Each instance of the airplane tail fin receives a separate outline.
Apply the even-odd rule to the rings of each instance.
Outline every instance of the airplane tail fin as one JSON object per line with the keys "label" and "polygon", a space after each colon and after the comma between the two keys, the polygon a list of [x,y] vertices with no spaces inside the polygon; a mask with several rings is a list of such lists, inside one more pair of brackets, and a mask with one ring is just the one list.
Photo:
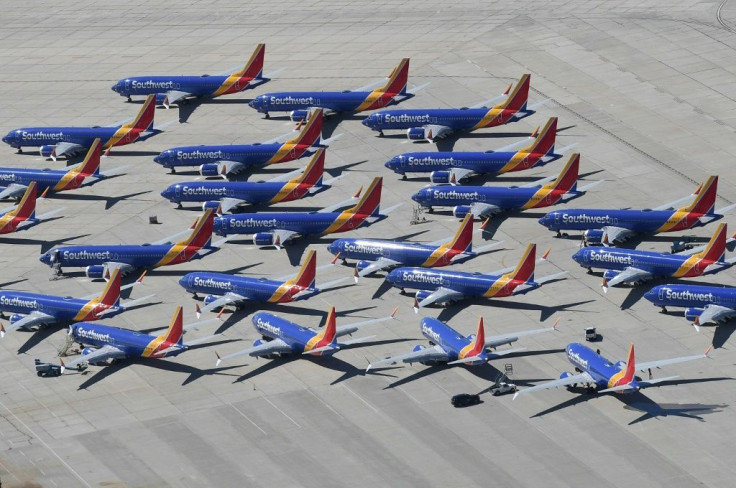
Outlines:
{"label": "airplane tail fin", "polygon": [[359,214],[377,217],[380,215],[380,205],[382,186],[382,177],[376,177],[373,180],[367,191],[363,195],[360,201],[353,207],[349,211],[354,214]]}
{"label": "airplane tail fin", "polygon": [[15,209],[5,215],[12,215],[17,218],[21,218],[25,220],[34,218],[35,214],[37,194],[37,183],[33,180],[29,185]]}
{"label": "airplane tail fin", "polygon": [[727,223],[721,223],[718,227],[703,251],[699,252],[699,258],[714,262],[722,260],[725,254],[726,248]]}
{"label": "airplane tail fin", "polygon": [[479,317],[478,326],[476,334],[474,339],[468,352],[464,357],[471,357],[480,355],[484,351],[485,347],[485,342],[484,321],[483,317]]}
{"label": "airplane tail fin", "polygon": [[409,58],[403,58],[390,74],[387,81],[379,90],[384,93],[390,96],[394,96],[398,94],[405,94],[408,82],[408,76],[410,60]]}
{"label": "airplane tail fin", "polygon": [[580,153],[573,153],[563,169],[555,180],[547,185],[552,189],[558,190],[566,193],[570,191],[575,191],[577,186],[577,182],[579,174],[579,167]]}
{"label": "airplane tail fin", "polygon": [[305,288],[311,288],[315,286],[316,272],[316,250],[310,250],[303,265],[302,266],[297,276],[294,280],[295,285]]}
{"label": "airplane tail fin", "polygon": [[123,126],[143,131],[147,131],[153,129],[154,117],[156,107],[155,94],[149,94],[142,107],[134,120]]}
{"label": "airplane tail fin", "polygon": [[312,110],[306,122],[300,133],[292,139],[286,142],[285,144],[290,144],[309,147],[319,145],[322,136],[323,114],[323,108],[317,108]]}
{"label": "airplane tail fin", "polygon": [[527,153],[545,155],[554,153],[554,149],[556,137],[558,118],[556,117],[551,117],[540,132],[538,132],[536,137],[532,143],[520,151]]}
{"label": "airplane tail fin", "polygon": [[614,386],[629,384],[634,380],[636,368],[635,361],[635,350],[634,345],[635,344],[631,343],[629,349],[626,365],[623,376],[618,380]]}
{"label": "airplane tail fin", "polygon": [[718,176],[710,176],[704,183],[700,185],[696,191],[697,195],[693,202],[689,205],[678,210],[682,211],[707,215],[713,213],[717,194]]}
{"label": "airplane tail fin", "polygon": [[530,84],[530,74],[524,74],[509,95],[505,102],[502,103],[498,108],[509,110],[513,110],[515,112],[526,110],[527,103]]}
{"label": "airplane tail fin", "polygon": [[86,176],[91,175],[99,175],[100,165],[102,150],[102,144],[100,138],[94,140],[82,163],[77,167],[70,171],[74,171],[78,174],[81,174]]}
{"label": "airplane tail fin", "polygon": [[250,58],[242,70],[233,74],[240,77],[255,78],[261,78],[262,76],[265,53],[265,44],[262,43],[257,45],[257,46]]}
{"label": "airplane tail fin", "polygon": [[183,314],[181,305],[177,307],[166,331],[157,337],[155,342],[160,345],[166,345],[181,344],[183,337]]}
{"label": "airplane tail fin", "polygon": [[455,251],[464,252],[470,252],[472,249],[473,225],[473,217],[472,213],[467,213],[451,242],[449,243],[448,248]]}
{"label": "airplane tail fin", "polygon": [[215,215],[215,210],[211,209],[207,209],[195,224],[190,236],[186,239],[177,243],[177,245],[190,246],[195,247],[198,249],[205,248],[209,248],[211,240]]}
{"label": "airplane tail fin", "polygon": [[506,275],[511,279],[523,282],[529,282],[534,281],[535,264],[536,256],[536,244],[529,244],[527,247],[523,256],[518,263],[515,269]]}
{"label": "airplane tail fin", "polygon": [[97,299],[98,303],[109,306],[115,305],[120,300],[121,286],[121,280],[122,274],[120,268],[113,268],[113,269],[105,288]]}
{"label": "airplane tail fin", "polygon": [[318,343],[329,344],[333,342],[336,338],[336,314],[335,307],[331,306],[329,311],[327,317],[324,329],[320,333],[321,337]]}
{"label": "airplane tail fin", "polygon": [[307,185],[310,187],[321,186],[324,173],[325,152],[325,148],[319,148],[311,158],[303,173],[298,177],[290,181],[291,183]]}

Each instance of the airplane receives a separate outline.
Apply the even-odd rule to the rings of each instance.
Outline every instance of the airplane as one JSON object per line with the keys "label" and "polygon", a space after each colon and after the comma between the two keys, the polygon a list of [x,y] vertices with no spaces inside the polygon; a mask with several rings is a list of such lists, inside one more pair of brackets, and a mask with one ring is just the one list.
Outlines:
{"label": "airplane", "polygon": [[574,153],[557,177],[550,182],[554,177],[545,178],[525,185],[508,187],[470,186],[453,186],[443,185],[426,187],[416,192],[411,198],[423,208],[432,213],[435,207],[453,206],[453,216],[461,218],[468,214],[482,219],[504,211],[540,208],[566,202],[584,195],[587,190],[602,182],[602,179],[577,189],[580,153]]}
{"label": "airplane", "polygon": [[[636,363],[634,345],[630,344],[627,362],[620,361],[613,363],[586,346],[578,343],[570,343],[566,348],[566,355],[568,359],[580,373],[574,374],[567,372],[563,372],[559,379],[517,391],[513,398],[540,390],[564,386],[588,385],[589,390],[599,393],[615,392],[620,393],[633,393],[647,387],[656,386],[661,383],[679,378],[679,376],[673,376],[651,379],[651,369],[660,367],[709,357],[712,346],[708,348],[704,354],[657,360],[648,362]],[[644,380],[634,375],[637,370],[643,371],[650,370],[650,379]]]}
{"label": "airplane", "polygon": [[214,221],[214,232],[225,237],[234,234],[252,234],[254,244],[258,246],[274,246],[279,248],[285,243],[298,236],[317,235],[324,235],[349,231],[381,221],[398,205],[390,208],[382,215],[379,210],[381,197],[382,177],[376,177],[358,203],[351,207],[340,212],[334,211],[357,200],[362,188],[349,200],[312,212],[277,212],[243,213],[217,217]]}
{"label": "airplane", "polygon": [[83,162],[63,170],[14,168],[0,168],[0,199],[19,197],[25,193],[34,181],[37,186],[37,191],[46,192],[58,192],[72,190],[94,184],[119,172],[122,167],[117,168],[104,172],[100,172],[100,159],[102,147],[100,139],[96,139],[91,145]]}
{"label": "airplane", "polygon": [[148,295],[141,298],[121,303],[120,298],[121,291],[142,283],[144,275],[131,284],[121,287],[121,271],[115,268],[102,293],[79,298],[65,297],[21,291],[4,290],[0,291],[0,313],[10,313],[10,324],[7,328],[0,323],[0,337],[4,337],[5,333],[10,331],[67,322],[90,321],[95,321],[105,317],[117,315],[154,296]]}
{"label": "airplane", "polygon": [[609,245],[618,243],[638,234],[656,234],[664,232],[674,232],[706,225],[723,217],[723,213],[733,208],[736,204],[714,211],[718,180],[718,176],[710,176],[694,193],[695,197],[690,204],[677,209],[672,207],[693,197],[689,196],[652,209],[637,210],[631,209],[569,209],[552,211],[539,219],[539,223],[549,229],[557,232],[559,238],[562,230],[582,230],[584,242],[588,245]]}
{"label": "airplane", "polygon": [[188,237],[178,242],[171,241],[189,230],[150,244],[134,245],[81,245],[54,247],[40,256],[40,261],[54,269],[57,274],[62,274],[62,267],[85,267],[86,276],[93,279],[108,279],[113,269],[118,268],[125,274],[141,268],[149,269],[178,264],[202,257],[202,252],[211,253],[217,250],[223,242],[211,243],[211,239],[214,216],[214,210],[208,209],[196,220]]}
{"label": "airplane", "polygon": [[590,271],[592,267],[604,269],[602,286],[605,293],[609,287],[622,283],[630,283],[634,285],[656,277],[686,278],[716,273],[731,267],[736,261],[736,257],[725,260],[727,224],[721,222],[711,239],[703,249],[691,250],[676,254],[630,249],[620,249],[609,247],[585,247],[576,252],[571,258]]}
{"label": "airplane", "polygon": [[388,317],[367,320],[338,327],[336,327],[335,309],[333,305],[329,310],[324,328],[320,331],[291,322],[271,313],[259,312],[253,316],[252,322],[257,331],[264,338],[255,341],[252,347],[221,357],[217,355],[217,367],[222,362],[241,355],[270,358],[295,354],[319,356],[331,355],[344,348],[363,342],[373,336],[349,340],[338,344],[337,339],[345,335],[352,334],[365,326],[379,323],[394,319],[398,309],[397,306]]}
{"label": "airplane", "polygon": [[[406,178],[406,173],[429,173],[429,179],[434,184],[456,184],[467,178],[479,175],[496,175],[524,170],[542,166],[559,158],[561,154],[555,154],[555,145],[558,117],[551,117],[540,132],[538,127],[528,139],[510,145],[497,151],[475,152],[410,152],[395,156],[385,163],[385,167]],[[559,153],[564,153],[567,148],[562,148]]]}
{"label": "airplane", "polygon": [[205,306],[201,308],[197,305],[197,315],[229,304],[237,306],[247,303],[286,303],[310,298],[320,293],[343,279],[328,283],[321,287],[316,287],[316,254],[315,250],[310,250],[298,273],[270,280],[263,278],[254,278],[223,273],[203,272],[193,272],[187,274],[179,280],[179,284],[187,291],[196,297],[198,293],[206,294],[204,301]]}
{"label": "airplane", "polygon": [[486,104],[492,103],[495,99],[482,102],[476,106],[457,109],[424,109],[402,110],[387,110],[374,113],[363,119],[362,124],[383,136],[383,130],[407,130],[407,137],[411,140],[426,140],[432,142],[437,139],[445,137],[457,131],[472,131],[483,128],[493,127],[516,121],[533,113],[527,106],[530,78],[530,74],[524,74],[511,92],[511,84],[501,97],[506,96],[506,101],[489,108]]}
{"label": "airplane", "polygon": [[656,286],[644,294],[644,298],[656,306],[661,307],[663,312],[667,312],[667,307],[685,307],[684,315],[686,319],[692,322],[695,328],[699,331],[699,325],[712,323],[717,324],[725,322],[736,315],[736,289],[729,287],[709,286],[682,284],[667,284]]}
{"label": "airplane", "polygon": [[147,139],[162,132],[162,130],[154,128],[155,100],[153,95],[149,95],[136,117],[130,122],[108,126],[78,127],[29,127],[12,130],[1,140],[14,148],[18,148],[18,153],[22,153],[22,148],[27,146],[38,147],[41,155],[54,160],[64,155],[73,155],[86,150],[92,146],[94,140],[99,139],[103,141],[103,147],[108,154],[112,147],[130,144]]}
{"label": "airplane", "polygon": [[148,358],[162,358],[176,356],[186,351],[192,346],[205,342],[217,335],[209,336],[187,342],[183,342],[183,335],[189,330],[200,327],[210,320],[183,325],[182,307],[178,305],[167,329],[159,335],[147,334],[127,329],[86,322],[80,322],[69,326],[69,334],[75,342],[86,346],[79,357],[67,363],[60,359],[62,374],[68,369],[76,368],[81,371],[89,364],[101,364],[113,360]]}
{"label": "airplane", "polygon": [[202,202],[202,209],[212,208],[221,213],[227,213],[236,206],[244,205],[271,204],[296,200],[315,195],[329,188],[334,179],[323,182],[325,152],[325,148],[319,148],[305,168],[277,176],[266,181],[203,181],[192,181],[173,184],[161,192],[161,196],[182,208],[182,202]]}
{"label": "airplane", "polygon": [[[524,294],[564,275],[566,271],[546,276],[536,281],[534,280],[536,244],[529,244],[523,256],[516,266],[487,274],[428,269],[419,267],[405,267],[397,268],[388,273],[385,279],[394,287],[398,288],[403,292],[405,288],[417,289],[414,302],[414,311],[418,313],[419,308],[436,303],[440,305],[452,303],[469,297],[498,298],[520,294]],[[546,260],[549,250],[541,259]]]}
{"label": "airplane", "polygon": [[190,146],[176,147],[165,150],[153,158],[155,162],[169,169],[174,173],[177,167],[198,166],[201,176],[217,176],[226,177],[231,174],[236,174],[242,171],[290,161],[312,154],[315,148],[326,146],[338,139],[340,135],[321,141],[323,113],[322,109],[316,109],[301,129],[293,131],[266,142],[246,145],[230,145]]}
{"label": "airplane", "polygon": [[118,81],[111,89],[126,98],[129,103],[132,95],[154,95],[156,104],[168,107],[186,97],[208,97],[213,98],[240,92],[250,88],[254,88],[270,80],[262,76],[265,53],[265,44],[259,44],[243,68],[234,72],[228,72],[215,75],[193,75],[141,76],[125,78]]}
{"label": "airplane", "polygon": [[[37,189],[37,183],[33,180],[28,186],[25,192],[17,205],[6,209],[0,209],[0,234],[7,234],[28,229],[50,218],[63,210],[65,208],[58,208],[38,216],[36,215]],[[45,199],[43,194],[40,199]]]}
{"label": "airplane", "polygon": [[403,58],[385,80],[356,89],[343,91],[291,92],[267,93],[254,98],[249,105],[260,113],[264,113],[266,118],[270,117],[270,112],[290,112],[291,121],[299,121],[305,118],[310,108],[319,107],[325,110],[325,115],[330,115],[342,112],[351,112],[356,113],[381,108],[391,104],[397,104],[411,97],[426,85],[421,86],[411,90],[407,90],[409,63],[409,58]]}
{"label": "airplane", "polygon": [[439,363],[473,365],[483,364],[488,361],[525,350],[525,348],[508,349],[503,351],[490,351],[506,343],[510,345],[519,338],[557,330],[559,319],[550,327],[504,334],[486,337],[483,317],[479,318],[476,335],[464,336],[445,323],[430,317],[424,317],[420,323],[421,334],[431,342],[429,347],[418,345],[409,353],[386,358],[369,364],[365,371],[394,364],[419,362],[425,365],[434,365]]}
{"label": "airplane", "polygon": [[463,262],[476,257],[479,253],[500,245],[502,241],[492,243],[473,252],[472,247],[473,225],[472,216],[468,214],[461,223],[459,228],[452,238],[446,238],[427,244],[385,240],[386,239],[358,239],[348,238],[338,239],[327,245],[327,250],[335,256],[333,263],[340,259],[345,263],[347,259],[356,259],[356,279],[378,271],[400,266],[440,267]]}

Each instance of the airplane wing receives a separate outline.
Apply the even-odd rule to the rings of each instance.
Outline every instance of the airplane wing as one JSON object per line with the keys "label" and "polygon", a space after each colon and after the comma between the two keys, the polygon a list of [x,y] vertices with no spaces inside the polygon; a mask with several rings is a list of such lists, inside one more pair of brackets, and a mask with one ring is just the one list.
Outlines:
{"label": "airplane wing", "polygon": [[362,186],[352,197],[346,200],[329,206],[316,211],[321,213],[324,212],[333,212],[341,208],[351,206],[355,204],[360,200],[360,196],[362,192]]}
{"label": "airplane wing", "polygon": [[710,304],[705,306],[703,311],[697,321],[698,324],[717,323],[724,321],[732,316],[736,315],[736,310],[718,305]]}
{"label": "airplane wing", "polygon": [[463,168],[451,168],[450,171],[450,176],[449,180],[451,185],[455,186],[459,184],[460,181],[466,178],[476,174],[476,172],[472,170]]}
{"label": "airplane wing", "polygon": [[193,95],[190,93],[176,90],[166,91],[166,100],[164,104],[167,108],[171,104],[175,103],[179,100],[185,97]]}
{"label": "airplane wing", "polygon": [[531,188],[540,187],[545,184],[555,180],[557,177],[557,175],[555,175],[536,180],[523,185],[519,185],[519,188]]}
{"label": "airplane wing", "polygon": [[567,271],[563,271],[561,272],[548,275],[543,277],[532,282],[527,282],[516,287],[513,292],[513,295],[523,294],[531,290],[539,287],[543,285],[544,283],[558,279],[567,274]]}
{"label": "airplane wing", "polygon": [[653,368],[658,368],[667,365],[675,364],[684,362],[688,362],[694,360],[707,358],[712,346],[706,350],[705,354],[687,356],[658,360],[647,362],[636,363],[636,369],[640,371]]}
{"label": "airplane wing", "polygon": [[66,368],[75,368],[79,365],[86,363],[101,362],[111,359],[125,358],[126,356],[125,352],[112,345],[106,345],[88,354],[79,356],[67,364],[62,361],[62,366],[61,368],[62,374]]}
{"label": "airplane wing", "polygon": [[73,154],[88,150],[87,148],[79,144],[67,142],[61,142],[56,145],[51,156],[54,161],[58,157],[67,154]]}
{"label": "airplane wing", "polygon": [[[506,344],[510,344],[516,341],[520,338],[548,332],[556,331],[559,318],[553,326],[549,327],[523,331],[486,337],[485,344],[485,348],[492,348]],[[505,350],[504,353],[509,354]]]}
{"label": "airplane wing", "polygon": [[0,324],[0,337],[4,336],[6,332],[12,331],[21,328],[26,328],[38,325],[50,324],[56,321],[56,318],[48,314],[38,311],[34,311],[16,322],[9,324],[7,328],[6,328]]}
{"label": "airplane wing", "polygon": [[608,239],[608,242],[613,243],[625,240],[634,235],[635,235],[635,232],[629,229],[613,226],[604,226],[602,229]]}
{"label": "airplane wing", "polygon": [[276,229],[270,232],[274,235],[274,244],[279,250],[282,246],[282,245],[291,239],[296,237],[300,233],[285,229]]}
{"label": "airplane wing", "polygon": [[452,128],[447,126],[433,124],[423,126],[424,130],[427,135],[427,140],[432,141],[445,137],[455,131]]}
{"label": "airplane wing", "polygon": [[264,181],[269,182],[286,182],[301,175],[304,171],[306,167],[302,168],[299,168],[295,170],[285,173],[279,174],[272,178]]}
{"label": "airplane wing", "polygon": [[503,209],[496,205],[478,202],[473,202],[470,206],[470,210],[471,214],[475,217],[481,218],[490,216],[501,212]]}
{"label": "airplane wing", "polygon": [[436,303],[441,303],[453,300],[458,300],[464,298],[463,294],[454,290],[444,287],[440,287],[420,302],[416,303],[414,307],[415,313],[418,313],[418,308],[427,306]]}
{"label": "airplane wing", "polygon": [[627,267],[615,277],[609,280],[604,280],[603,287],[604,292],[607,292],[608,286],[614,286],[620,283],[629,283],[644,280],[651,279],[653,276],[651,272],[639,268],[631,267]]}
{"label": "airplane wing", "polygon": [[224,295],[220,297],[201,308],[197,308],[197,316],[201,315],[201,313],[207,312],[226,305],[247,301],[249,298],[239,294],[229,292]]}
{"label": "airplane wing", "polygon": [[13,183],[3,189],[0,193],[0,199],[5,199],[15,197],[19,197],[23,195],[27,189],[27,186]]}
{"label": "airplane wing", "polygon": [[685,197],[680,198],[671,202],[652,208],[652,210],[658,211],[663,210],[671,210],[683,203],[696,197],[695,192]]}
{"label": "airplane wing", "polygon": [[223,213],[228,213],[233,208],[240,205],[248,203],[246,200],[239,199],[228,197],[223,198],[219,201],[220,203],[220,211]]}
{"label": "airplane wing", "polygon": [[397,261],[387,258],[381,257],[365,268],[358,272],[358,276],[362,277],[368,275],[372,273],[400,265],[401,263]]}
{"label": "airplane wing", "polygon": [[416,351],[383,359],[372,363],[366,368],[366,372],[373,368],[381,367],[399,363],[430,362],[430,361],[445,362],[449,361],[449,356],[443,348],[436,344],[435,346],[421,349]]}
{"label": "airplane wing", "polygon": [[516,399],[520,395],[526,394],[541,390],[554,388],[562,386],[567,386],[579,383],[593,383],[594,381],[592,377],[586,372],[583,373],[562,378],[528,388],[517,391],[514,395],[513,399]]}
{"label": "airplane wing", "polygon": [[262,343],[259,345],[251,347],[229,355],[221,357],[218,355],[217,365],[224,361],[243,355],[247,355],[253,357],[258,357],[273,354],[284,353],[288,353],[292,352],[292,348],[281,339],[275,339],[271,341]]}
{"label": "airplane wing", "polygon": [[[50,218],[64,210],[65,210],[66,207],[61,207],[44,213],[36,216],[36,219],[42,221],[50,219]],[[24,223],[27,222],[26,220]],[[22,222],[21,225],[23,224]]]}
{"label": "airplane wing", "polygon": [[393,319],[397,313],[398,307],[396,307],[389,316],[373,319],[368,320],[344,325],[336,328],[336,337],[341,337],[345,335],[351,334],[357,331],[361,328],[365,326],[383,322]]}
{"label": "airplane wing", "polygon": [[488,108],[495,105],[499,102],[506,99],[508,96],[508,90],[510,90],[511,86],[510,84],[506,92],[502,94],[481,102],[472,106],[468,107],[469,109]]}

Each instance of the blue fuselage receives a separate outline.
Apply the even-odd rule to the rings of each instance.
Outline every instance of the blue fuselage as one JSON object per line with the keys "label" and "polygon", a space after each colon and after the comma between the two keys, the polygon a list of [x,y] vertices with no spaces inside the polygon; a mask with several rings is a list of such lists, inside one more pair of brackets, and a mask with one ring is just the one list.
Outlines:
{"label": "blue fuselage", "polygon": [[257,96],[248,104],[260,113],[277,112],[283,112],[297,110],[305,110],[314,107],[319,107],[337,112],[350,112],[356,110],[369,96],[371,92],[360,92],[345,91],[341,92],[287,92],[269,93]]}
{"label": "blue fuselage", "polygon": [[318,334],[315,331],[284,319],[272,314],[263,312],[258,312],[252,317],[252,322],[257,332],[263,336],[282,340],[291,347],[293,353],[300,353],[304,351],[306,344]]}
{"label": "blue fuselage", "polygon": [[[205,96],[214,94],[223,84],[229,77],[229,75],[203,75],[199,76],[186,75],[182,76],[141,76],[122,79],[112,86],[112,90],[126,97],[137,95],[145,95],[163,93],[171,91],[179,91],[191,94],[197,96]],[[245,84],[241,90],[247,87],[248,83]]]}
{"label": "blue fuselage", "polygon": [[[263,278],[252,278],[240,276],[235,276],[223,273],[193,272],[186,275],[179,280],[179,284],[188,292],[215,295],[224,295],[230,293],[237,294],[255,302],[283,301],[284,295],[289,294],[291,286],[285,285],[283,281],[270,280]],[[312,293],[301,294],[296,300],[305,299],[319,292],[315,287]]]}
{"label": "blue fuselage", "polygon": [[425,109],[403,110],[386,110],[371,114],[362,121],[364,125],[376,131],[399,129],[405,129],[430,125],[444,126],[455,130],[472,129],[492,110],[488,108],[480,108],[476,109],[466,108],[464,109]]}
{"label": "blue fuselage", "polygon": [[[524,207],[540,190],[540,188],[493,187],[477,186],[459,186],[442,185],[438,186],[430,186],[417,191],[411,198],[425,208],[435,207],[465,205],[470,205],[474,203],[482,203],[492,205],[504,209],[516,209]],[[547,198],[549,206],[553,204],[561,197],[550,191],[547,197],[539,201],[538,206],[543,206]]]}
{"label": "blue fuselage", "polygon": [[[162,196],[173,203],[217,201],[226,198],[232,198],[244,201],[251,204],[269,203],[285,186],[285,182],[240,182],[218,181],[193,181],[173,184],[161,192]],[[309,195],[308,191],[305,196]]]}
{"label": "blue fuselage", "polygon": [[668,284],[654,287],[643,296],[656,306],[665,307],[702,308],[708,305],[717,305],[736,310],[736,288],[708,286]]}
{"label": "blue fuselage", "polygon": [[[411,243],[372,239],[358,239],[344,238],[335,240],[327,246],[327,250],[334,255],[339,254],[341,259],[351,259],[373,261],[384,258],[399,262],[402,266],[427,266],[438,247],[416,243]],[[462,257],[453,261],[453,263],[459,263],[471,258],[476,255],[472,253],[463,253]]]}
{"label": "blue fuselage", "polygon": [[[146,349],[157,337],[152,335],[146,334],[131,330],[91,323],[82,322],[75,324],[72,328],[72,334],[75,341],[80,343],[98,348],[110,345],[123,351],[127,357],[131,357],[135,358],[143,356]],[[178,345],[167,349],[165,353],[159,353],[155,357],[164,357],[175,356],[187,350],[186,346]]]}
{"label": "blue fuselage", "polygon": [[[329,229],[341,214],[337,212],[269,212],[265,213],[244,213],[215,217],[213,232],[219,235],[226,236],[232,234],[252,234],[282,229],[296,232],[302,235],[318,235]],[[357,228],[361,226],[362,222],[352,227]]]}
{"label": "blue fuselage", "polygon": [[476,297],[485,296],[500,277],[498,276],[454,271],[436,270],[413,267],[403,267],[395,269],[388,273],[385,279],[394,287],[424,290],[435,290],[441,287],[450,289],[468,297]]}
{"label": "blue fuselage", "polygon": [[[238,162],[248,166],[259,167],[264,165],[272,159],[283,145],[279,143],[271,143],[267,144],[191,146],[175,147],[163,151],[153,158],[155,162],[167,168],[191,166],[199,166],[203,164],[211,164],[223,161]],[[295,159],[297,154],[303,152],[298,149],[292,149]],[[308,151],[301,155],[309,155]]]}
{"label": "blue fuselage", "polygon": [[609,383],[612,377],[622,371],[618,366],[595,352],[591,349],[579,343],[570,343],[566,348],[566,356],[571,363],[583,372],[587,372],[594,380],[597,386],[601,388],[612,386]]}
{"label": "blue fuselage", "polygon": [[[49,266],[53,265],[52,254],[57,253],[56,261],[63,267],[83,267],[97,265],[102,265],[106,263],[125,263],[137,268],[144,268],[156,266],[167,254],[172,248],[171,243],[161,245],[122,245],[100,246],[66,246],[53,249],[41,255],[40,260]],[[192,255],[197,255],[195,250]]]}
{"label": "blue fuselage", "polygon": [[[70,297],[64,297],[26,292],[4,290],[0,292],[0,310],[9,313],[14,313],[26,315],[36,311],[53,316],[57,322],[68,321],[74,320],[82,310],[89,302],[89,300],[77,299]],[[111,307],[106,314],[108,316],[113,316],[123,311],[123,308],[117,307]]]}
{"label": "blue fuselage", "polygon": [[579,264],[584,267],[617,270],[623,270],[631,267],[650,272],[654,276],[672,276],[681,269],[683,264],[690,259],[690,256],[671,254],[666,254],[649,251],[621,249],[610,247],[586,247],[576,252],[572,257]]}
{"label": "blue fuselage", "polygon": [[[426,317],[421,320],[420,325],[421,333],[430,341],[440,346],[448,355],[448,362],[457,360],[460,352],[472,343],[472,337],[465,337],[441,321],[430,317]],[[479,361],[485,360],[485,353],[479,354]]]}
{"label": "blue fuselage", "polygon": [[[553,231],[568,230],[578,230],[601,229],[607,226],[622,227],[637,233],[650,233],[660,231],[666,224],[675,212],[671,210],[619,210],[597,209],[570,209],[568,210],[557,210],[549,213],[539,219],[539,223]],[[681,223],[689,228],[706,225],[696,218],[686,219]],[[712,214],[713,218],[707,222],[711,222],[723,216]],[[671,230],[681,230],[681,225]]]}
{"label": "blue fuselage", "polygon": [[9,132],[2,140],[13,148],[32,147],[37,147],[49,145],[54,145],[62,142],[78,144],[83,147],[90,148],[95,138],[100,138],[103,145],[118,131],[119,127],[34,127],[17,129]]}
{"label": "blue fuselage", "polygon": [[[42,170],[19,168],[0,168],[0,187],[6,187],[15,184],[27,186],[33,181],[37,182],[37,190],[40,194],[47,188],[53,189],[62,179],[68,172],[67,170],[62,170],[40,169]],[[103,179],[100,175],[99,179]]]}
{"label": "blue fuselage", "polygon": [[497,174],[502,168],[508,164],[517,153],[513,152],[413,152],[397,155],[383,165],[398,174],[415,173],[424,173],[447,170],[455,168],[470,170],[477,174]]}

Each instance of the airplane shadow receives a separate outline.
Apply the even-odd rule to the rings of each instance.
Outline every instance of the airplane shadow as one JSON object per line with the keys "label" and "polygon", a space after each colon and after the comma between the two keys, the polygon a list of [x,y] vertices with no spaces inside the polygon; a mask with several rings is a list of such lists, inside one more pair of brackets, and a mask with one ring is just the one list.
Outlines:
{"label": "airplane shadow", "polygon": [[108,157],[108,159],[119,156],[122,157],[133,157],[142,156],[151,157],[159,155],[160,153],[159,151],[141,150],[133,151],[135,150],[116,150],[116,148],[113,148]]}
{"label": "airplane shadow", "polygon": [[[71,236],[55,240],[33,239],[8,239],[7,242],[20,245],[40,245],[40,254],[42,254],[56,246],[70,241],[89,236],[92,234],[82,234],[84,235]],[[5,240],[0,238],[0,243],[5,242]]]}
{"label": "airplane shadow", "polygon": [[459,131],[438,140],[435,142],[438,152],[446,152],[453,151],[456,142],[460,139],[487,139],[510,138],[522,138],[529,137],[529,133],[519,132],[492,133]]}
{"label": "airplane shadow", "polygon": [[26,281],[27,281],[27,278],[20,278],[22,279],[18,279],[11,281],[0,283],[0,288],[5,288],[11,285],[12,285]]}
{"label": "airplane shadow", "polygon": [[715,327],[714,335],[712,342],[713,347],[717,349],[722,348],[734,332],[736,328],[733,323],[728,324],[720,324]]}
{"label": "airplane shadow", "polygon": [[31,331],[31,335],[24,344],[19,347],[16,354],[26,354],[31,349],[42,342],[60,329],[59,324],[51,324],[49,325],[40,327],[37,331]]}
{"label": "airplane shadow", "polygon": [[179,100],[177,103],[179,123],[187,123],[189,118],[195,110],[204,104],[210,104],[214,105],[218,104],[225,105],[246,105],[252,101],[252,98],[241,99],[229,98],[222,98],[202,97],[200,98],[188,98]]}
{"label": "airplane shadow", "polygon": [[322,134],[324,139],[330,138],[340,123],[347,120],[363,120],[365,116],[348,112],[334,114],[324,117],[323,122]]}
{"label": "airplane shadow", "polygon": [[[520,310],[540,310],[540,321],[544,321],[555,313],[571,309],[575,307],[596,301],[594,300],[586,300],[551,306],[538,305],[527,303],[489,299],[469,299],[449,306],[445,308],[440,313],[437,318],[443,322],[447,322],[465,308],[468,302],[479,306]],[[576,309],[578,313],[584,311]]]}
{"label": "airplane shadow", "polygon": [[54,195],[54,199],[81,201],[105,201],[105,211],[111,208],[116,204],[122,201],[130,199],[134,197],[152,192],[148,191],[142,191],[114,197],[111,197],[99,195],[59,194]]}

